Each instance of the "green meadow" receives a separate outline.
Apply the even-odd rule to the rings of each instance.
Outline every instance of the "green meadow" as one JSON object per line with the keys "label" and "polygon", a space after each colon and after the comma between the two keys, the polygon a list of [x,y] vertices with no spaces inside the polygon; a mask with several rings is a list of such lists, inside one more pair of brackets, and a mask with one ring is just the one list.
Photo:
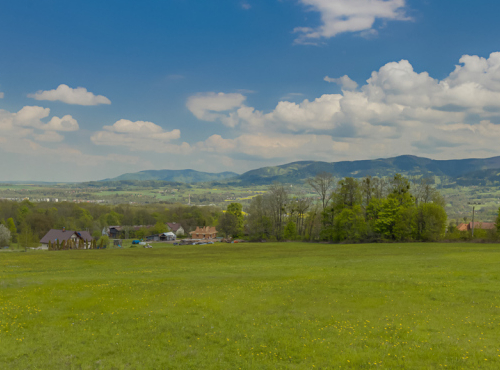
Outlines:
{"label": "green meadow", "polygon": [[496,244],[396,244],[340,245],[293,243],[263,244],[222,244],[199,246],[160,246],[155,244],[153,249],[133,248],[98,250],[0,252],[0,369],[425,369],[500,369],[500,247]]}

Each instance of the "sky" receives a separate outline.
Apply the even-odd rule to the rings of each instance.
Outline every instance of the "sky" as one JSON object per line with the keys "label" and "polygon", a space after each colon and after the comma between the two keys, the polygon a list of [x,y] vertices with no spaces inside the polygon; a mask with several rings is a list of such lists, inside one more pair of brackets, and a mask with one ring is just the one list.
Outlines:
{"label": "sky", "polygon": [[97,180],[149,169],[192,169],[208,172],[232,171],[240,173],[256,168],[304,160],[336,161],[382,158],[408,154],[437,159],[483,158],[500,155],[500,30],[498,1],[432,0],[182,0],[104,1],[18,0],[0,2],[0,181],[47,181],[64,182]]}

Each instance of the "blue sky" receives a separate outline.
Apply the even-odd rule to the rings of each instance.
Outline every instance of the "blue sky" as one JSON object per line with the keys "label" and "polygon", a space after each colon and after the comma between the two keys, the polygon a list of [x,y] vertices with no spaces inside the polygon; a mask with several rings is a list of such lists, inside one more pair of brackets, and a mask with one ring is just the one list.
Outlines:
{"label": "blue sky", "polygon": [[147,169],[193,169],[212,172],[229,171],[241,172],[266,165],[275,165],[298,160],[338,161],[412,154],[439,159],[500,156],[500,62],[499,27],[496,17],[500,12],[500,3],[492,1],[325,0],[167,1],[20,1],[0,2],[0,180],[78,181],[95,180]]}

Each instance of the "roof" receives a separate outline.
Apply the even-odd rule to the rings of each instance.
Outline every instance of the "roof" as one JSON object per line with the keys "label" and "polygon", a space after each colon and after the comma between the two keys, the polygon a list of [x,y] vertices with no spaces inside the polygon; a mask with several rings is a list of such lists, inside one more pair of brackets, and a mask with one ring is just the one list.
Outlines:
{"label": "roof", "polygon": [[[495,223],[487,222],[474,222],[474,229],[492,230],[496,229],[496,225]],[[467,231],[472,230],[472,222],[468,223],[462,223],[457,226],[457,230],[462,231]]]}
{"label": "roof", "polygon": [[94,239],[88,231],[61,230],[55,229],[51,229],[39,242],[43,244],[48,244],[49,241],[52,242],[59,240],[60,242],[70,240],[71,236],[76,234],[81,240],[90,241]]}
{"label": "roof", "polygon": [[205,226],[207,227],[201,227],[201,228],[197,226],[195,231],[190,232],[190,234],[194,234],[194,233],[198,234],[199,233],[203,233],[208,234],[217,233],[217,231],[215,227]]}
{"label": "roof", "polygon": [[182,227],[182,225],[178,223],[174,222],[170,223],[167,223],[167,226],[174,232],[178,231],[178,229]]}
{"label": "roof", "polygon": [[496,229],[496,225],[495,223],[487,222],[475,222],[474,224],[474,228],[477,229],[486,229],[484,230]]}

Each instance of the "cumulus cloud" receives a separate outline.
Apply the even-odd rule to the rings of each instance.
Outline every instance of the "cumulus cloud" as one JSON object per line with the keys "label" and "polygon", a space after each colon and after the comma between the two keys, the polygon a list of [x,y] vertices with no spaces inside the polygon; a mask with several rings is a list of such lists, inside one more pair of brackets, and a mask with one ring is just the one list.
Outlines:
{"label": "cumulus cloud", "polygon": [[347,76],[348,75],[345,75],[339,78],[331,78],[327,76],[324,79],[324,81],[332,83],[335,83],[339,85],[345,90],[355,90],[358,86],[358,84]]}
{"label": "cumulus cloud", "polygon": [[87,90],[86,88],[78,87],[74,89],[64,84],[60,84],[56,89],[45,91],[40,90],[36,93],[27,95],[29,97],[37,100],[60,101],[68,104],[88,106],[103,104],[111,104],[111,101],[107,97],[100,95],[95,95]]}
{"label": "cumulus cloud", "polygon": [[302,4],[306,5],[309,10],[319,12],[321,16],[322,25],[316,28],[306,27],[299,27],[295,28],[294,32],[300,35],[294,42],[301,44],[316,44],[320,39],[334,37],[339,34],[347,32],[357,32],[362,33],[362,36],[373,36],[376,31],[373,27],[376,20],[409,20],[405,15],[405,0],[300,0]]}
{"label": "cumulus cloud", "polygon": [[136,151],[152,151],[160,153],[167,153],[172,152],[185,153],[190,151],[190,147],[188,143],[176,144],[169,143],[180,138],[180,130],[176,129],[170,131],[166,131],[161,127],[151,122],[143,121],[133,121],[122,119],[109,126],[104,126],[102,131],[98,131],[91,136],[91,141],[96,145],[119,146],[124,146]]}
{"label": "cumulus cloud", "polygon": [[[37,106],[25,106],[16,113],[12,113],[5,110],[0,110],[0,133],[7,134],[7,133],[12,136],[21,136],[25,137],[31,134],[36,133],[38,136],[43,134],[34,131],[34,129],[42,131],[77,131],[79,128],[78,122],[70,115],[66,115],[61,118],[55,116],[50,119],[48,123],[44,123],[42,120],[50,116],[50,109]],[[52,137],[56,137],[56,135],[52,133]],[[50,135],[48,134],[42,137],[47,137]]]}
{"label": "cumulus cloud", "polygon": [[203,142],[197,143],[197,149],[208,152],[225,154],[237,151],[248,156],[262,158],[296,158],[297,156],[312,155],[317,157],[323,154],[327,157],[332,155],[333,152],[341,152],[349,149],[349,144],[335,142],[330,135],[308,135],[274,134],[270,135],[260,134],[244,134],[234,139],[225,139],[218,135],[213,135]]}
{"label": "cumulus cloud", "polygon": [[[202,93],[189,97],[186,106],[198,119],[212,122],[220,119],[226,126],[233,127],[238,123],[233,119],[234,114],[233,110],[241,106],[246,99],[246,97],[239,93],[221,93],[210,92],[206,93]],[[221,112],[231,112],[228,114],[221,114]]]}
{"label": "cumulus cloud", "polygon": [[[463,151],[479,156],[489,153],[498,153],[497,134],[500,130],[500,53],[493,53],[487,59],[476,56],[463,56],[453,71],[445,78],[441,80],[432,77],[426,72],[416,72],[408,60],[388,63],[372,73],[364,85],[359,87],[347,76],[325,79],[343,85],[342,94],[325,94],[313,100],[304,99],[301,103],[284,100],[280,101],[273,110],[266,112],[247,106],[243,98],[233,101],[231,110],[224,111],[206,101],[202,112],[219,112],[217,119],[221,121],[230,120],[233,127],[243,132],[235,138],[226,139],[216,135],[196,147],[205,151],[228,153],[232,151],[267,158],[280,152],[289,153],[310,153],[307,148],[321,145],[311,144],[320,137],[325,148],[349,148],[349,152],[362,157],[396,155],[404,153],[450,157],[454,156],[463,157]],[[196,114],[197,118],[213,120],[211,116]],[[327,142],[325,137],[331,137],[332,143]],[[474,144],[469,140],[474,136]],[[483,146],[477,147],[479,141]]]}

